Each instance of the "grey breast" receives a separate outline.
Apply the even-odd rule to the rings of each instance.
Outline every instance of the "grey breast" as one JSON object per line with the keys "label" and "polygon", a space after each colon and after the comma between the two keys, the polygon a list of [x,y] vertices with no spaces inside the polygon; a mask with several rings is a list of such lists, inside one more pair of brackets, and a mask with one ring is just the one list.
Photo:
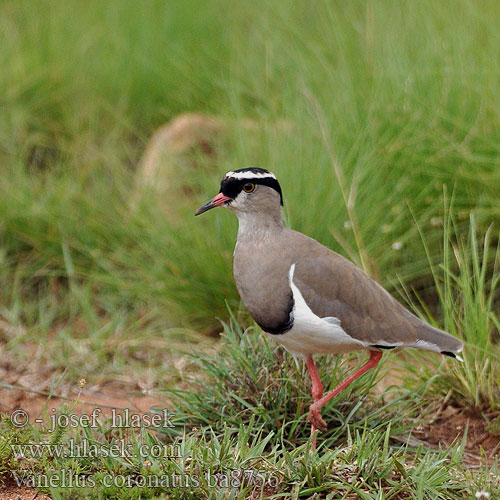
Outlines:
{"label": "grey breast", "polygon": [[281,239],[277,236],[266,241],[250,242],[243,245],[239,242],[235,250],[233,269],[236,285],[241,298],[245,306],[254,319],[265,332],[276,334],[280,334],[289,330],[292,325],[291,313],[293,306],[293,296],[288,280],[288,271],[293,263],[293,259],[289,252],[283,252],[279,243]]}

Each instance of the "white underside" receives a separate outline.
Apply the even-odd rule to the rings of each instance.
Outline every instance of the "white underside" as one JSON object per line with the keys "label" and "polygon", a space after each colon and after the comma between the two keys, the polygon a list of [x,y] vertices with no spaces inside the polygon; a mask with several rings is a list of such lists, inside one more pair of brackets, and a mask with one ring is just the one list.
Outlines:
{"label": "white underside", "polygon": [[315,353],[341,353],[366,348],[365,344],[351,337],[344,331],[338,318],[331,317],[321,318],[313,313],[305,301],[300,291],[294,283],[293,279],[295,264],[289,270],[289,282],[293,293],[294,305],[292,312],[293,320],[293,327],[284,334],[271,336],[293,355],[311,355]]}

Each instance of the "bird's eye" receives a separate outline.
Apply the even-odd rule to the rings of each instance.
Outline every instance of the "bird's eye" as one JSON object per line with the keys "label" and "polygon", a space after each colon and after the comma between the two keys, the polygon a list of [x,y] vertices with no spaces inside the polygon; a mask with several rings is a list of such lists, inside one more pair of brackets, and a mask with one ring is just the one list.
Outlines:
{"label": "bird's eye", "polygon": [[250,193],[255,190],[255,185],[252,183],[246,183],[245,185],[244,183],[243,189],[246,193]]}

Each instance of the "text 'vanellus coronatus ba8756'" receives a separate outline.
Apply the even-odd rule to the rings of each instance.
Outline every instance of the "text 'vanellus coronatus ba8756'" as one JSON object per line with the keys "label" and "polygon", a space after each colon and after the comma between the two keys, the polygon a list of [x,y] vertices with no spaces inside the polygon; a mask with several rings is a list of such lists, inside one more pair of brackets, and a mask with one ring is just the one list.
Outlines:
{"label": "text 'vanellus coronatus ba8756'", "polygon": [[[281,212],[283,201],[281,188],[275,176],[267,170],[258,168],[245,168],[229,172],[222,179],[219,194],[198,209],[196,216],[212,208],[222,206],[230,209],[237,215],[239,223],[233,266],[235,281],[243,303],[262,330],[270,335],[292,354],[303,356],[311,377],[313,403],[310,407],[309,419],[314,429],[325,430],[326,425],[320,414],[321,407],[353,381],[377,365],[382,356],[381,349],[409,347],[433,351],[459,359],[458,353],[463,349],[463,343],[451,335],[427,324],[408,311],[383,288],[354,264],[311,238],[283,226]],[[329,393],[323,395],[323,387],[312,357],[315,353],[342,353],[362,349],[368,350],[370,357],[367,362]]]}

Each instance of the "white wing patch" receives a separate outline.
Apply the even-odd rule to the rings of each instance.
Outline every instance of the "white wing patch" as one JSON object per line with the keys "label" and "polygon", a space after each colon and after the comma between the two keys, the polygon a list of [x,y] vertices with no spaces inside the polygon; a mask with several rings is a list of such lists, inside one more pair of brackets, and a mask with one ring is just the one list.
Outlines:
{"label": "white wing patch", "polygon": [[406,345],[405,347],[412,347],[419,348],[425,350],[429,350],[437,352],[441,352],[441,349],[435,344],[424,340],[418,339],[414,344],[410,345]]}
{"label": "white wing patch", "polygon": [[312,311],[305,301],[300,291],[293,281],[295,267],[294,263],[289,270],[289,283],[292,290],[294,302],[294,306],[292,311],[293,325],[289,331],[281,335],[274,335],[273,338],[283,345],[288,351],[294,354],[311,355],[315,353],[339,353],[362,349],[365,348],[363,344],[350,336],[344,331],[338,318],[332,317],[321,318],[312,312]]}

